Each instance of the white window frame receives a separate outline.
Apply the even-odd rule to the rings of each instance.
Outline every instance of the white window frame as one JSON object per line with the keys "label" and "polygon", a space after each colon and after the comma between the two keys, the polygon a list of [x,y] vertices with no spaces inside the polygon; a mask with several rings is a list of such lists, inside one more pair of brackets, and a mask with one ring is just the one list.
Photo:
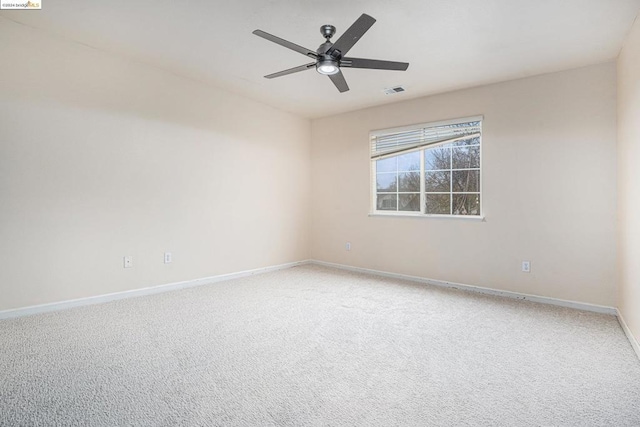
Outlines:
{"label": "white window frame", "polygon": [[[377,210],[377,171],[376,169],[377,159],[370,158],[370,216],[412,217],[417,218],[447,218],[473,220],[484,220],[484,193],[483,188],[484,184],[483,173],[483,152],[482,130],[484,115],[475,116],[432,122],[369,131],[369,144],[370,150],[372,138],[391,134],[414,131],[419,129],[463,123],[472,122],[480,122],[479,166],[480,182],[479,195],[480,193],[480,215],[430,214],[426,214],[425,167],[424,150],[426,149],[448,144],[449,142],[426,145],[412,150],[421,152],[420,159],[420,211],[401,211]],[[452,192],[442,194],[456,194]],[[451,203],[453,203],[453,197],[451,197]],[[455,171],[451,167],[450,171]]]}

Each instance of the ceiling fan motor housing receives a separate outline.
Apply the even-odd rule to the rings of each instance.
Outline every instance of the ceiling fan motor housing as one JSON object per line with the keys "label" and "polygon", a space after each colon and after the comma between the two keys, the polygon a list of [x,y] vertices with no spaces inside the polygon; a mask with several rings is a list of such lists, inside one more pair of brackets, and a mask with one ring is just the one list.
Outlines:
{"label": "ceiling fan motor housing", "polygon": [[333,57],[335,58],[339,57],[340,52],[336,50],[331,53],[331,55],[327,54],[328,50],[334,45],[328,39],[327,41],[321,44],[318,48],[316,52],[317,52],[318,56],[323,57],[321,56]]}
{"label": "ceiling fan motor housing", "polygon": [[[339,51],[335,50],[331,53],[327,53],[333,45],[329,40],[328,36],[326,41],[318,47],[317,51],[316,69],[320,74],[331,75],[338,73],[339,71],[341,55]],[[322,31],[325,27],[331,27],[335,30],[334,26],[326,25],[321,28]]]}

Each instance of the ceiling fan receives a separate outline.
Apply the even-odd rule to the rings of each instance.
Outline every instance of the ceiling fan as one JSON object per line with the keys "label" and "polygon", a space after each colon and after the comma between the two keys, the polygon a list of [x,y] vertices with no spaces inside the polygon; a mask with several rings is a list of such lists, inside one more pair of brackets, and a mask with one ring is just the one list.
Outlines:
{"label": "ceiling fan", "polygon": [[377,20],[366,14],[362,14],[335,43],[329,42],[337,29],[332,25],[324,25],[319,29],[326,40],[315,52],[303,47],[260,30],[254,30],[253,34],[305,55],[314,59],[314,62],[264,76],[269,79],[315,68],[318,73],[328,76],[341,93],[350,90],[341,71],[341,67],[368,69],[393,70],[404,71],[408,69],[409,63],[348,57],[344,56]]}

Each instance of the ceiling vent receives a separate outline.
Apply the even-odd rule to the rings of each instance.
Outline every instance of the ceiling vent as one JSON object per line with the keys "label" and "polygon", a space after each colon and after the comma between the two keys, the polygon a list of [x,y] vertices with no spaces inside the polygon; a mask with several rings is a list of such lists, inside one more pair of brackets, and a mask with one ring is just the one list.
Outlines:
{"label": "ceiling vent", "polygon": [[406,89],[402,86],[397,86],[395,87],[389,88],[385,88],[384,91],[385,94],[389,95],[398,93],[406,91],[404,90]]}

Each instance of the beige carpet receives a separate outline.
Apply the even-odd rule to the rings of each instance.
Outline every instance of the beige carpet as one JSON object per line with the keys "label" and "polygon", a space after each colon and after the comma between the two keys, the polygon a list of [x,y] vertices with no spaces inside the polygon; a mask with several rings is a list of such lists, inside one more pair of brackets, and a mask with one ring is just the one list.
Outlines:
{"label": "beige carpet", "polygon": [[614,317],[457,291],[311,266],[305,266],[196,288],[0,322],[0,426],[617,426],[640,426],[640,363]]}

